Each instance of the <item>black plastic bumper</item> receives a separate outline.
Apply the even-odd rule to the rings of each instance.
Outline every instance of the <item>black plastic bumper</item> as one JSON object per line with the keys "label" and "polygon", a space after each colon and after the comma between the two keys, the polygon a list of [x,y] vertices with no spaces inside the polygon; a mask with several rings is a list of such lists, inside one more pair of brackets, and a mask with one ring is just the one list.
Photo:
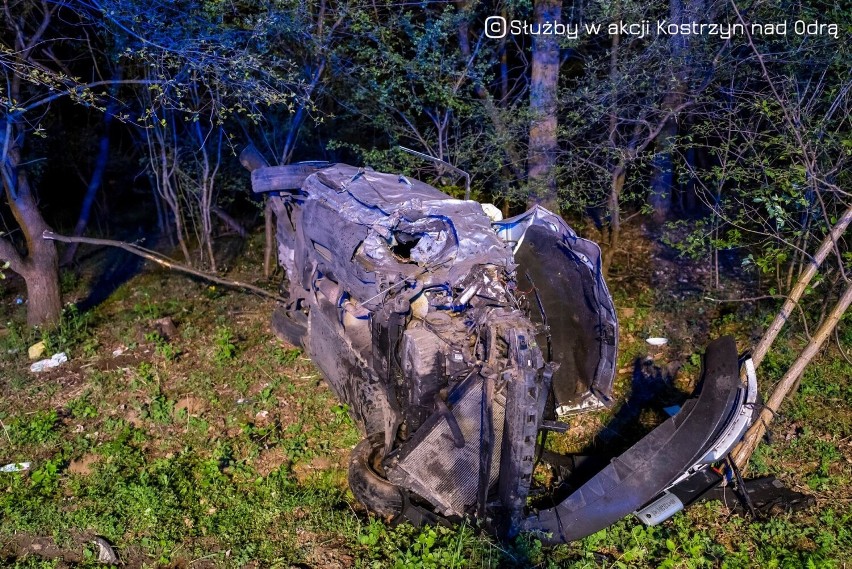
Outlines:
{"label": "black plastic bumper", "polygon": [[743,403],[738,396],[741,385],[736,344],[732,337],[723,337],[709,344],[705,352],[703,377],[696,394],[684,404],[680,412],[666,421],[617,458],[562,502],[551,508],[532,512],[523,521],[522,530],[540,533],[544,541],[553,543],[566,542],[580,539],[604,528],[632,513],[651,501],[704,457]]}

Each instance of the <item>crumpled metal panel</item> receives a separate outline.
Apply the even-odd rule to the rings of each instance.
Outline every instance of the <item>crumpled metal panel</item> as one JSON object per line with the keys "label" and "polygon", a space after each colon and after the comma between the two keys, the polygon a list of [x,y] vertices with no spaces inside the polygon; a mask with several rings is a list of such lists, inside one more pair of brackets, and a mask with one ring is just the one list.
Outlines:
{"label": "crumpled metal panel", "polygon": [[530,312],[531,320],[542,323],[545,318],[550,329],[553,357],[560,365],[553,378],[553,387],[557,402],[557,414],[564,415],[587,411],[611,403],[612,384],[615,373],[618,338],[617,318],[612,299],[601,272],[599,247],[595,243],[579,237],[560,217],[537,205],[525,213],[493,224],[498,234],[513,246],[520,289],[536,288],[533,304],[541,303],[545,316],[535,307]]}

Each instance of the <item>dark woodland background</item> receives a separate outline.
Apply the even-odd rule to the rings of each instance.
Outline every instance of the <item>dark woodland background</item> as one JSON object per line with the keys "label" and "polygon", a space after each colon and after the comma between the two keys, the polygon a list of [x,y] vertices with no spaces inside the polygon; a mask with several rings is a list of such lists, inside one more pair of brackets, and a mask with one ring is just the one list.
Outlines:
{"label": "dark woodland background", "polygon": [[[762,292],[785,294],[811,251],[849,205],[850,5],[846,2],[758,2],[745,5],[704,0],[657,2],[373,2],[26,0],[8,0],[2,14],[3,183],[1,257],[27,282],[31,324],[56,321],[60,310],[56,266],[73,261],[74,249],[59,257],[53,244],[39,239],[46,227],[67,233],[133,238],[156,235],[178,249],[184,263],[217,271],[216,236],[256,224],[262,203],[248,193],[248,176],[236,160],[241,148],[254,143],[273,165],[314,158],[414,174],[458,196],[461,183],[450,171],[400,151],[401,144],[446,161],[472,174],[474,197],[514,214],[533,201],[594,225],[605,253],[604,270],[618,254],[623,220],[642,214],[682,254],[713,259],[712,285],[719,286],[720,258],[764,276]],[[486,38],[483,20],[494,15],[531,22],[599,23],[604,31],[571,40],[542,34]],[[610,22],[657,22],[743,24],[748,33],[727,39],[709,35],[622,35],[605,33]],[[837,244],[835,275],[850,260],[846,244]],[[762,33],[764,25],[787,22],[786,34]],[[813,34],[795,33],[804,24]]]}

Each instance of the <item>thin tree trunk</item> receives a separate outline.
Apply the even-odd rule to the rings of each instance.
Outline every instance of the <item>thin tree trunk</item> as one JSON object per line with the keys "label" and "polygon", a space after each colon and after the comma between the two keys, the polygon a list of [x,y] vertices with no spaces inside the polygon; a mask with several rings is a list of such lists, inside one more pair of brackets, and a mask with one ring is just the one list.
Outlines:
{"label": "thin tree trunk", "polygon": [[[494,128],[496,137],[506,158],[505,164],[517,180],[522,180],[526,177],[523,168],[523,158],[513,142],[515,138],[511,133],[489,91],[482,83],[477,81],[473,85],[473,92],[480,100]],[[467,18],[460,18],[458,30],[459,47],[462,54],[466,59],[471,60],[472,52],[469,36],[469,26]],[[508,79],[506,75],[502,80],[500,105],[504,106],[508,104],[507,98],[508,90]],[[458,2],[461,10],[465,9],[467,1]],[[505,10],[502,15],[505,17]]]}
{"label": "thin tree trunk", "polygon": [[[530,88],[530,111],[532,116],[529,134],[529,150],[527,168],[527,177],[531,193],[528,200],[532,204],[538,204],[555,212],[559,210],[556,181],[556,160],[558,153],[557,128],[557,94],[559,75],[560,53],[558,37],[553,35],[536,35],[533,39],[531,81]],[[562,0],[536,0],[534,8],[536,22],[540,24],[547,22],[558,22],[561,18]]]}
{"label": "thin tree trunk", "polygon": [[[24,279],[27,291],[27,323],[32,326],[53,324],[60,319],[62,307],[59,281],[58,256],[55,244],[42,241],[41,232],[51,230],[39,210],[25,167],[21,167],[23,135],[23,129],[10,121],[0,123],[7,135],[2,155],[4,159],[0,166],[7,203],[24,236],[26,244],[26,257],[20,254],[11,240],[0,238],[0,263],[8,261],[11,269]],[[13,100],[20,100],[20,79],[14,75],[10,83],[10,94]]]}
{"label": "thin tree trunk", "polygon": [[787,396],[795,390],[802,374],[807,366],[822,347],[852,302],[852,284],[849,284],[845,291],[829,314],[823,321],[803,351],[784,375],[774,390],[758,418],[746,434],[743,440],[734,450],[732,454],[734,461],[740,468],[744,468],[766,431],[774,416]]}
{"label": "thin tree trunk", "polygon": [[[660,224],[669,216],[672,207],[674,186],[674,164],[672,156],[672,148],[679,130],[677,117],[673,115],[667,119],[663,128],[655,142],[656,147],[650,184],[649,204],[653,211],[653,222]],[[672,74],[674,83],[665,95],[662,106],[664,110],[670,110],[679,106],[683,101],[685,85],[685,68],[684,53],[686,49],[686,36],[674,35],[669,38],[671,53]],[[685,16],[682,0],[669,0],[669,20],[673,23],[682,24]]]}
{"label": "thin tree trunk", "polygon": [[[607,204],[610,221],[608,228],[602,229],[603,242],[602,261],[602,273],[605,278],[610,268],[620,234],[620,194],[624,184],[626,166],[623,160],[620,160],[615,170],[611,171],[611,184]],[[620,34],[616,33],[611,36],[609,79],[611,83],[612,100],[609,112],[608,123],[608,142],[613,149],[617,146],[618,130],[617,83],[619,58]]]}
{"label": "thin tree trunk", "polygon": [[619,200],[626,178],[625,166],[620,164],[616,171],[612,173],[610,194],[608,202],[608,208],[610,212],[610,220],[608,232],[608,237],[606,241],[602,256],[602,265],[601,269],[603,277],[607,276],[612,264],[613,258],[619,244],[620,234],[621,229],[620,222],[620,209]]}
{"label": "thin tree trunk", "polygon": [[275,235],[275,213],[268,199],[264,209],[265,231],[264,264],[264,277],[269,279],[272,274],[273,269],[272,264]]}

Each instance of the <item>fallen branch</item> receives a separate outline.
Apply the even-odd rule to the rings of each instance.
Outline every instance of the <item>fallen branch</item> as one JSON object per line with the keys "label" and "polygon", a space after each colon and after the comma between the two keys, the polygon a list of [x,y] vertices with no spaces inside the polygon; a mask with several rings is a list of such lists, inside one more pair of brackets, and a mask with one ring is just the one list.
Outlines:
{"label": "fallen branch", "polygon": [[828,316],[824,319],[803,351],[787,371],[777,385],[758,418],[748,431],[743,440],[734,450],[732,454],[734,461],[740,469],[744,468],[755,449],[764,435],[775,414],[784,400],[797,386],[800,378],[806,367],[822,347],[852,302],[852,284],[844,292]]}
{"label": "fallen branch", "polygon": [[134,244],[115,240],[80,237],[72,237],[59,235],[50,231],[45,231],[42,236],[44,239],[68,243],[77,243],[115,247],[119,248],[173,270],[179,271],[230,288],[242,289],[279,302],[285,302],[288,300],[281,296],[251,284],[239,281],[227,279],[182,265],[171,259],[153,251]]}

